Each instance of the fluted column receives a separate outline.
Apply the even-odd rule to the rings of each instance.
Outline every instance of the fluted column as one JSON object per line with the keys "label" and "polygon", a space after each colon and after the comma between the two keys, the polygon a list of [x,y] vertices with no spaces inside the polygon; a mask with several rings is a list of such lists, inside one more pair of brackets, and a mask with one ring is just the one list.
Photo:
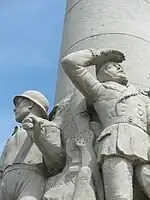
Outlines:
{"label": "fluted column", "polygon": [[[123,51],[125,54],[127,59],[123,65],[128,75],[130,83],[136,84],[138,86],[145,89],[150,87],[150,63],[149,65],[150,57],[150,0],[68,0],[67,2],[65,19],[64,22],[64,30],[61,51],[61,55],[60,59],[67,54],[81,49],[90,48],[114,48]],[[62,71],[60,67],[58,74],[58,77],[56,93],[56,102],[63,98],[67,94],[71,92],[73,87],[70,81]]]}

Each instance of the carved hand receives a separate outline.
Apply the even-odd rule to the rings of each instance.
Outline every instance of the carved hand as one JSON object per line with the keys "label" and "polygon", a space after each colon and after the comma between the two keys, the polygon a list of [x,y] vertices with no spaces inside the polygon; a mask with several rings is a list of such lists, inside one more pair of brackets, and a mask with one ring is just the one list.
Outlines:
{"label": "carved hand", "polygon": [[98,50],[94,49],[90,49],[91,52],[93,56],[93,64],[97,65],[104,62],[105,61],[111,61],[116,62],[118,63],[123,61],[124,59],[125,61],[125,57],[123,53],[117,50],[109,49],[102,49]]}
{"label": "carved hand", "polygon": [[44,131],[44,127],[43,129],[42,124],[43,122],[39,120],[40,119],[34,116],[30,116],[25,119],[24,120],[22,123],[23,128],[27,131],[28,136],[32,138],[34,140],[38,139],[38,138]]}
{"label": "carved hand", "polygon": [[27,131],[33,129],[33,121],[31,117],[27,117],[29,118],[25,118],[22,123],[23,128]]}

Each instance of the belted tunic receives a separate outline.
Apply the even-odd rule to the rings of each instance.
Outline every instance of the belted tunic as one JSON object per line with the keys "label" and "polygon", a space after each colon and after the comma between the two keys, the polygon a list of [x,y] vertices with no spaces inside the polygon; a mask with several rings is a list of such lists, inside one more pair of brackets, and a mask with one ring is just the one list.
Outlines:
{"label": "belted tunic", "polygon": [[40,135],[39,139],[32,143],[31,147],[28,151],[27,154],[23,160],[17,159],[16,158],[18,154],[19,151],[22,151],[22,147],[27,137],[27,133],[21,126],[16,127],[14,132],[11,137],[10,137],[6,143],[1,156],[0,161],[0,168],[4,173],[6,168],[15,164],[25,164],[29,166],[29,169],[31,168],[30,166],[34,166],[33,168],[41,171],[42,170],[44,169],[44,163],[51,174],[57,174],[64,167],[65,161],[65,154],[62,145],[61,136],[61,132],[60,130],[54,122],[51,122],[47,120],[43,120],[43,126],[45,130],[44,134]]}
{"label": "belted tunic", "polygon": [[90,65],[93,56],[89,50],[83,50],[85,51],[80,51],[67,55],[62,61],[62,66],[65,72],[73,83],[86,98],[92,102],[101,122],[103,129],[98,139],[99,141],[98,162],[103,160],[103,158],[110,156],[119,156],[126,157],[133,160],[138,160],[146,162],[149,160],[149,155],[150,141],[149,137],[148,130],[150,123],[150,101],[148,97],[143,93],[139,91],[133,86],[128,86],[122,85],[116,82],[110,81],[102,83],[98,81],[95,77],[93,77],[86,67]]}

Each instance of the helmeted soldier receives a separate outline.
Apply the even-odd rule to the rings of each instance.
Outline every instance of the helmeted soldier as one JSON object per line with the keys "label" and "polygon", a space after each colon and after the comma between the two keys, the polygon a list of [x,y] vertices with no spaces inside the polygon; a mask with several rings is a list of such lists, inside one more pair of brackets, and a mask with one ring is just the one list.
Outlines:
{"label": "helmeted soldier", "polygon": [[52,175],[59,173],[64,166],[65,160],[61,139],[61,134],[60,130],[57,126],[57,124],[52,121],[48,121],[48,110],[49,104],[47,99],[44,95],[37,91],[31,90],[25,92],[21,95],[15,96],[14,101],[15,109],[14,109],[16,121],[23,124],[22,126],[15,128],[15,132],[13,134],[7,142],[4,149],[0,160],[1,172],[2,177],[0,187],[0,199],[3,200],[41,200],[43,195],[46,176],[48,172]]}
{"label": "helmeted soldier", "polygon": [[[150,124],[150,102],[147,96],[132,86],[127,85],[128,82],[127,77],[120,63],[126,58],[122,52],[115,50],[102,50],[98,51],[93,49],[83,50],[67,55],[62,61],[62,66],[65,72],[73,83],[86,98],[91,101],[99,117],[99,119],[103,127],[103,130],[98,138],[99,142],[98,160],[102,167],[106,200],[129,200],[133,199],[133,188],[132,184],[133,176],[133,167],[135,168],[135,172],[140,184],[143,188],[145,193],[146,193],[150,199],[150,192],[149,188],[150,182],[149,174],[150,170],[149,159],[149,153],[150,141],[148,128]],[[96,71],[97,79],[91,75],[86,68],[91,65],[96,65]]]}

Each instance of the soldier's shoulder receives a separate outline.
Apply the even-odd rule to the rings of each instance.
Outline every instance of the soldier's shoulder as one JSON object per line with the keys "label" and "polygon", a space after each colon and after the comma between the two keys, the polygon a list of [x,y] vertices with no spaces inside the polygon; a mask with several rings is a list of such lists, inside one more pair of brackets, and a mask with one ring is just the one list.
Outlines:
{"label": "soldier's shoulder", "polygon": [[17,131],[18,130],[18,126],[15,126],[12,134],[11,133],[12,137]]}
{"label": "soldier's shoulder", "polygon": [[50,127],[48,126],[54,127],[58,127],[56,123],[55,122],[44,119],[42,122],[43,122],[43,126],[46,127]]}
{"label": "soldier's shoulder", "polygon": [[112,81],[108,82],[110,81],[102,83],[100,84],[102,85],[104,89],[108,90],[109,89],[114,91],[118,91],[122,92],[124,90],[125,86],[122,85]]}

